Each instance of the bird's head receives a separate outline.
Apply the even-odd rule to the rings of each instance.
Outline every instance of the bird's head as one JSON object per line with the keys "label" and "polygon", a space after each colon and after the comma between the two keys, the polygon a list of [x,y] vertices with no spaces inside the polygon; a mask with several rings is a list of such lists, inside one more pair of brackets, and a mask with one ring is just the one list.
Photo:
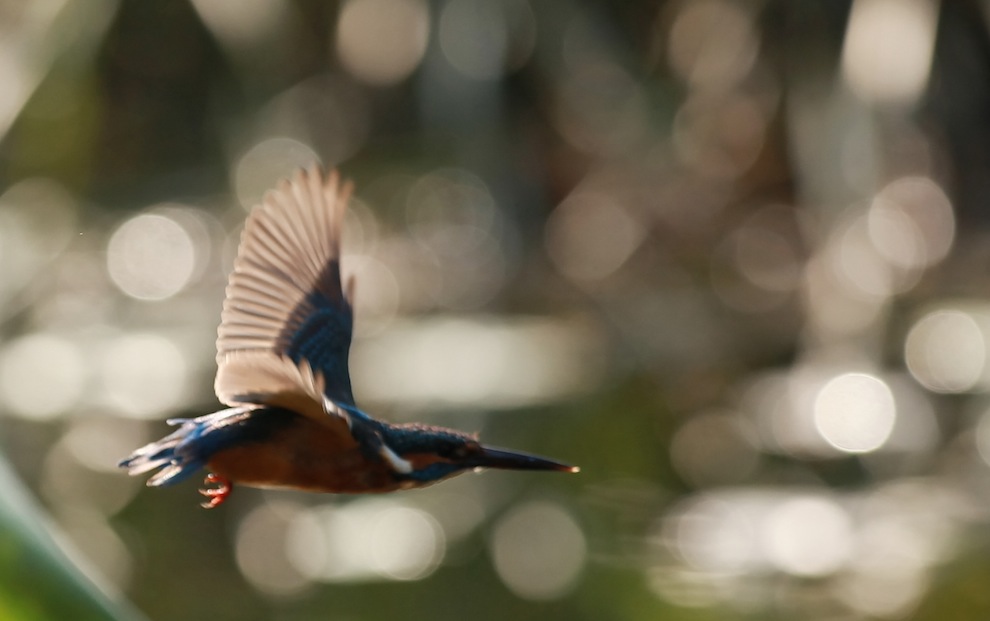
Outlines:
{"label": "bird's head", "polygon": [[444,428],[415,425],[400,425],[391,427],[385,434],[385,443],[400,456],[412,465],[412,471],[402,477],[420,484],[428,484],[467,470],[482,468],[491,468],[521,470],[545,470],[567,472],[577,472],[578,468],[542,457],[521,452],[492,447],[480,443],[475,436]]}

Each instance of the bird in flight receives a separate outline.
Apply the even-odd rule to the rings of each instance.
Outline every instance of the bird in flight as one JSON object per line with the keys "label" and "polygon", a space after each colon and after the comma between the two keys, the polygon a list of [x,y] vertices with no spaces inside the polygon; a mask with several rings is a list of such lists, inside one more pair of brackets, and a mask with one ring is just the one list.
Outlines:
{"label": "bird in flight", "polygon": [[153,487],[176,484],[203,468],[208,470],[201,493],[208,498],[203,507],[218,507],[237,485],[334,493],[371,493],[421,487],[469,470],[483,468],[577,472],[578,468],[538,456],[484,445],[473,435],[446,428],[417,424],[392,424],[371,417],[355,406],[347,363],[353,328],[353,277],[343,286],[340,270],[340,236],[352,185],[341,181],[336,171],[326,175],[315,164],[280,182],[248,216],[226,291],[218,334],[215,393],[228,408],[198,418],[168,420],[179,428],[164,438],[141,447],[119,463],[131,476],[158,470],[146,483]]}

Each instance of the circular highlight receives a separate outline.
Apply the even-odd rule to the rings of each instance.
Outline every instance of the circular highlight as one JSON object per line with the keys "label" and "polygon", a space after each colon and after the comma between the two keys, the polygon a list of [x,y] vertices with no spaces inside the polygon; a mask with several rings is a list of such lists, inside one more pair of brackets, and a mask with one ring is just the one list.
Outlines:
{"label": "circular highlight", "polygon": [[114,232],[109,241],[107,251],[107,267],[110,277],[120,290],[129,296],[143,300],[163,300],[180,292],[189,282],[193,275],[196,263],[194,242],[188,232],[176,221],[163,215],[153,214],[143,214],[129,219]]}
{"label": "circular highlight", "polygon": [[764,525],[764,543],[767,555],[771,562],[782,571],[800,576],[823,576],[836,572],[846,564],[852,554],[853,532],[851,519],[843,508],[830,499],[814,496],[803,496],[786,500],[771,511]]}
{"label": "circular highlight", "polygon": [[297,570],[311,579],[332,583],[379,581],[383,579],[411,581],[427,577],[440,565],[446,552],[446,540],[440,526],[429,513],[390,501],[368,500],[351,502],[343,506],[322,506],[305,511],[294,519],[289,529],[287,543],[288,558]]}
{"label": "circular highlight", "polygon": [[44,420],[53,418],[65,412],[82,398],[87,378],[84,358],[76,345],[65,339],[52,335],[39,333],[21,337],[9,344],[0,357],[0,395],[12,412],[24,418]]}
{"label": "circular highlight", "polygon": [[175,408],[186,399],[188,367],[184,354],[172,340],[160,335],[135,333],[121,336],[113,340],[102,354],[101,369],[106,399],[123,414],[137,418],[158,418],[162,413]]}
{"label": "circular highlight", "polygon": [[429,37],[429,16],[426,4],[420,0],[350,0],[342,8],[337,30],[337,52],[344,67],[353,75],[366,83],[382,86],[397,83],[411,74],[420,63],[425,53]]}
{"label": "circular highlight", "polygon": [[552,600],[564,596],[576,582],[586,560],[586,542],[582,530],[569,513],[554,504],[546,502],[531,502],[513,510],[497,524],[491,543],[491,549],[496,570],[503,583],[519,597],[532,600]]}
{"label": "circular highlight", "polygon": [[905,362],[912,376],[929,390],[941,393],[961,393],[973,389],[983,378],[986,367],[987,342],[980,324],[974,316],[960,310],[937,310],[926,315],[913,325],[907,336],[905,346]]}
{"label": "circular highlight", "polygon": [[896,407],[893,395],[887,384],[875,376],[858,373],[846,373],[829,380],[816,395],[814,407],[814,423],[819,434],[833,447],[848,453],[867,453],[879,449],[889,439],[896,419]]}

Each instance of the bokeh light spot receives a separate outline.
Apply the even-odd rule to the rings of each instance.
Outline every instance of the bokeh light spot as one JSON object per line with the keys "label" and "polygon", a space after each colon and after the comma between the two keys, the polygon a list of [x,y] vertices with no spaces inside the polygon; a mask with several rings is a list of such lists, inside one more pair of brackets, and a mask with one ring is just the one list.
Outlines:
{"label": "bokeh light spot", "polygon": [[757,57],[758,44],[752,17],[740,4],[716,0],[704,0],[684,4],[674,21],[668,39],[668,52],[670,64],[675,73],[695,87],[723,90],[734,85],[749,73]]}
{"label": "bokeh light spot", "polygon": [[905,358],[907,366],[913,377],[927,388],[936,392],[949,393],[965,392],[974,388],[984,376],[987,354],[987,343],[983,328],[973,315],[959,310],[938,310],[925,315],[913,325],[908,333],[905,346]]}
{"label": "bokeh light spot", "polygon": [[829,444],[842,451],[852,453],[862,453],[874,451],[882,446],[890,436],[896,419],[896,411],[894,399],[890,389],[882,380],[874,376],[860,373],[846,373],[833,378],[822,387],[815,400],[814,415],[816,429]]}
{"label": "bokeh light spot", "polygon": [[456,232],[443,240],[448,244],[458,244],[443,254],[457,255],[471,250],[479,241],[482,235],[494,229],[496,215],[495,201],[486,184],[476,175],[460,169],[441,169],[422,177],[410,187],[406,207],[406,216],[414,236],[425,245],[434,247],[437,241],[435,232],[443,227],[452,227]]}
{"label": "bokeh light spot", "polygon": [[[409,187],[405,210],[410,232],[420,247],[397,249],[396,255],[417,255],[421,258],[413,266],[407,257],[395,256],[395,268],[402,271],[404,302],[415,304],[415,299],[425,297],[444,307],[462,310],[480,307],[499,293],[505,276],[505,256],[499,237],[503,237],[506,223],[498,218],[495,200],[485,183],[475,175],[460,169],[442,169],[423,176]],[[423,280],[431,281],[430,286],[424,286]]]}
{"label": "bokeh light spot", "polygon": [[337,29],[337,52],[344,67],[356,77],[365,82],[376,85],[386,85],[393,84],[407,77],[420,63],[426,50],[429,34],[429,16],[426,3],[421,0],[348,0],[342,7]]}
{"label": "bokeh light spot", "polygon": [[[38,482],[38,489],[47,504],[56,511],[67,509],[83,509],[109,515],[116,513],[129,503],[142,486],[138,480],[122,479],[120,469],[109,470],[121,457],[140,444],[132,444],[117,452],[104,451],[100,457],[102,471],[97,471],[81,461],[67,441],[58,442],[45,454]],[[88,416],[76,416],[69,424],[75,429],[80,422],[89,420]],[[119,419],[106,418],[110,421],[120,423]],[[108,445],[96,443],[106,449]],[[138,439],[144,440],[143,433]]]}
{"label": "bokeh light spot", "polygon": [[115,231],[109,241],[107,251],[107,268],[112,280],[126,295],[143,300],[162,300],[174,295],[183,289],[192,277],[196,264],[196,251],[189,233],[176,221],[163,215],[153,214],[142,214],[128,220]]}
{"label": "bokeh light spot", "polygon": [[951,249],[955,235],[955,219],[951,203],[943,190],[930,179],[922,177],[906,177],[894,181],[887,186],[874,198],[868,213],[868,229],[870,238],[879,253],[892,264],[903,269],[916,269],[928,267],[943,259]]}
{"label": "bokeh light spot", "polygon": [[375,499],[355,501],[341,507],[323,506],[303,512],[290,526],[287,543],[288,558],[299,571],[313,579],[328,582],[350,582],[387,579],[392,580],[417,580],[429,576],[444,558],[446,546],[443,530],[431,515],[423,511],[404,506],[393,501]]}
{"label": "bokeh light spot", "polygon": [[127,422],[114,417],[100,416],[87,416],[76,418],[62,439],[65,447],[77,463],[95,472],[117,475],[121,472],[118,463],[120,457],[147,441],[139,423],[126,424]]}
{"label": "bokeh light spot", "polygon": [[[850,260],[857,255],[855,251],[843,254],[833,245],[826,250],[825,256],[813,256],[806,265],[805,275],[805,290],[810,323],[816,331],[833,338],[861,333],[876,321],[880,313],[881,303],[887,297],[865,292],[846,274],[844,265],[851,265]],[[862,266],[865,272],[881,276],[887,271],[879,272],[872,268],[876,265],[872,263]],[[887,281],[871,279],[866,280],[884,286]],[[868,254],[865,260],[872,260]]]}
{"label": "bokeh light spot", "polygon": [[801,576],[821,576],[830,574],[840,569],[848,561],[853,548],[853,532],[851,520],[846,511],[833,500],[818,496],[794,497],[784,501],[774,508],[764,524],[763,536],[769,559],[782,571]]}
{"label": "bokeh light spot", "polygon": [[182,351],[169,339],[161,335],[136,333],[124,335],[110,341],[103,353],[100,365],[106,399],[123,414],[139,418],[155,418],[184,402],[186,397],[188,365]]}
{"label": "bokeh light spot", "polygon": [[873,617],[886,618],[905,618],[914,609],[921,599],[930,581],[924,571],[909,566],[889,568],[885,573],[856,571],[843,576],[834,587],[841,600],[860,613]]}
{"label": "bokeh light spot", "polygon": [[380,574],[399,580],[415,580],[423,578],[432,573],[442,559],[444,554],[442,531],[434,518],[423,511],[407,507],[394,507],[379,515],[374,526],[372,556],[375,570]]}
{"label": "bokeh light spot", "polygon": [[889,264],[872,243],[869,235],[867,218],[861,216],[854,219],[831,239],[825,252],[831,269],[836,280],[848,294],[865,299],[884,299],[896,290],[896,275]]}
{"label": "bokeh light spot", "polygon": [[937,22],[937,6],[926,0],[856,0],[852,6],[842,52],[842,73],[852,90],[866,100],[887,103],[910,103],[916,100],[927,83],[932,60]]}
{"label": "bokeh light spot", "polygon": [[535,600],[552,600],[564,596],[575,583],[586,561],[586,542],[582,530],[568,512],[550,502],[536,501],[517,507],[501,519],[496,526],[490,543],[495,566],[500,578],[514,592],[522,598]]}
{"label": "bokeh light spot", "polygon": [[[259,113],[257,123],[260,131],[287,139],[299,141],[300,144],[317,146],[322,160],[331,163],[346,161],[363,147],[370,131],[372,106],[366,89],[346,76],[324,74],[303,80],[280,93]],[[288,154],[287,164],[307,165],[307,148],[297,148],[300,155]],[[292,173],[292,168],[283,168],[282,176]]]}
{"label": "bokeh light spot", "polygon": [[269,594],[283,596],[296,594],[310,584],[309,579],[295,568],[287,554],[286,543],[289,526],[302,509],[297,505],[285,503],[274,503],[257,506],[241,520],[237,529],[235,543],[235,557],[241,573],[259,590]]}
{"label": "bokeh light spot", "polygon": [[554,263],[563,274],[576,281],[596,281],[606,278],[620,268],[638,247],[645,235],[642,226],[610,198],[598,195],[583,194],[570,196],[554,210],[547,224],[546,241],[547,250]]}
{"label": "bokeh light spot", "polygon": [[54,417],[67,411],[80,401],[87,379],[86,368],[82,353],[71,341],[51,334],[38,333],[21,337],[7,344],[0,355],[0,388],[3,400],[13,413],[26,418],[37,419],[46,419]]}
{"label": "bokeh light spot", "polygon": [[766,501],[758,494],[733,494],[723,495],[706,493],[690,499],[668,514],[659,527],[668,546],[691,568],[708,573],[737,572],[758,568],[762,562],[762,554],[759,542],[759,529],[764,511],[762,506]]}
{"label": "bokeh light spot", "polygon": [[260,203],[265,193],[276,186],[277,182],[293,173],[296,169],[305,167],[321,160],[313,148],[301,141],[285,137],[274,137],[259,142],[247,151],[238,161],[233,172],[235,192],[241,205],[246,208],[250,208]]}
{"label": "bokeh light spot", "polygon": [[736,230],[731,239],[731,252],[741,274],[756,286],[767,291],[792,291],[798,283],[801,270],[795,245],[782,235],[772,230],[755,226],[747,226]]}

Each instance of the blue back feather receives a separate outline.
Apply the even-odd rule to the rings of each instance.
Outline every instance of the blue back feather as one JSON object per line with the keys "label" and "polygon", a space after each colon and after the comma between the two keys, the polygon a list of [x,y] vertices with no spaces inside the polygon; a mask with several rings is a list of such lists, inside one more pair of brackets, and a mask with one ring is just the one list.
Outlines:
{"label": "blue back feather", "polygon": [[351,341],[353,318],[348,304],[342,300],[334,302],[318,291],[311,292],[303,305],[312,309],[306,316],[301,318],[301,323],[295,331],[288,336],[288,345],[286,352],[292,360],[298,364],[305,358],[311,367],[323,374],[325,385],[324,393],[335,402],[354,405],[348,367],[348,354]]}

